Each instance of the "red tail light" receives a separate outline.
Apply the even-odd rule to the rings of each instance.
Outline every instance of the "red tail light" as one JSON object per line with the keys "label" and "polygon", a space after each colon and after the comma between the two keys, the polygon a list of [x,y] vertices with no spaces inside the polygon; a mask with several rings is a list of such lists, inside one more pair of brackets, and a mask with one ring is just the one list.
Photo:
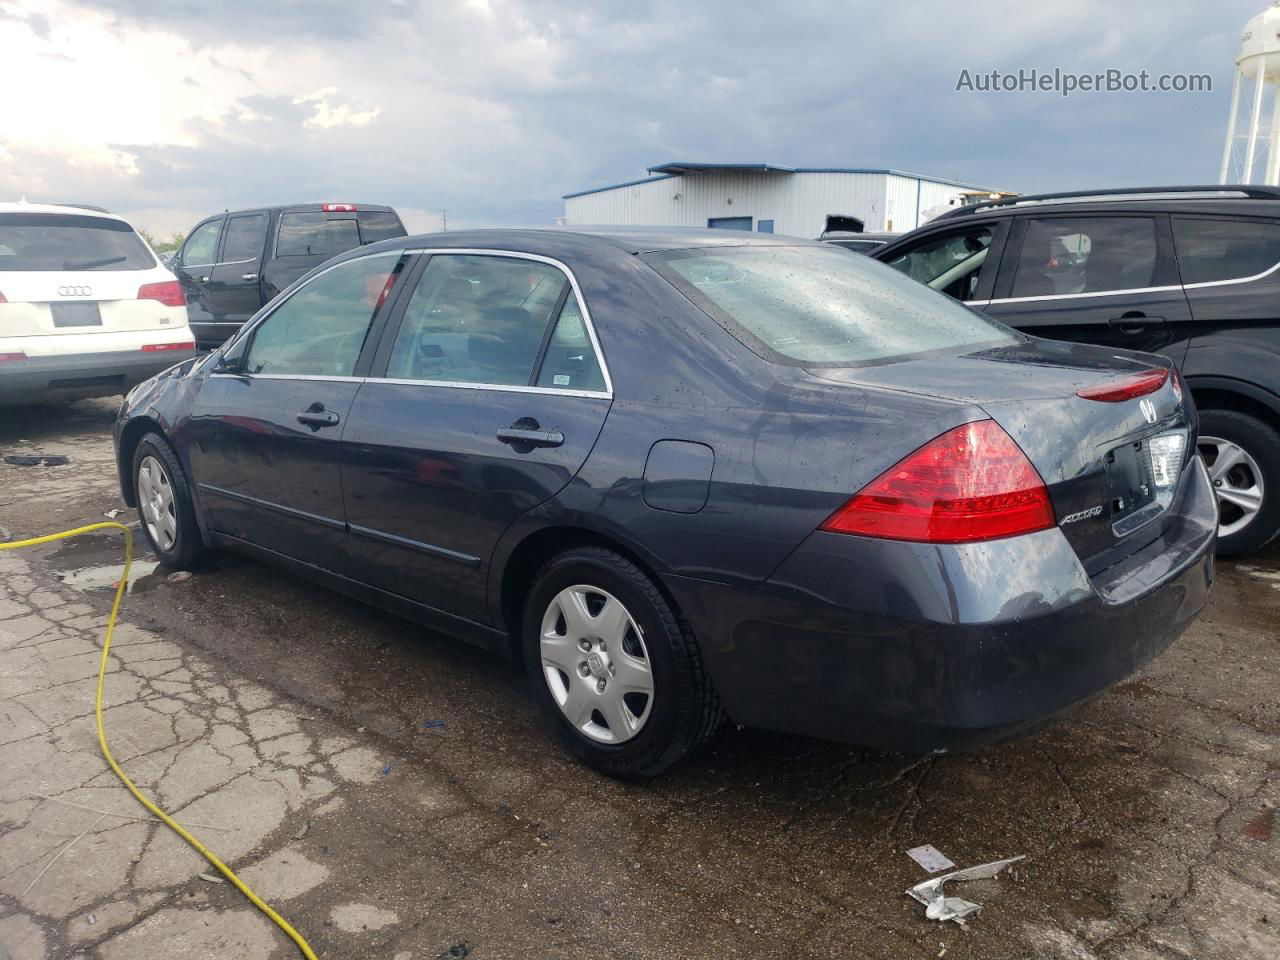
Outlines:
{"label": "red tail light", "polygon": [[1004,538],[1054,527],[1054,516],[1047,489],[1029,459],[1000,426],[990,419],[959,426],[924,445],[871,483],[842,506],[820,528],[826,531],[889,539],[939,543],[960,543]]}
{"label": "red tail light", "polygon": [[23,361],[27,359],[25,352],[16,352],[0,353],[0,362],[6,362]]}
{"label": "red tail light", "polygon": [[145,345],[140,348],[144,352],[179,351],[195,350],[195,345],[194,341],[187,342],[154,344]]}
{"label": "red tail light", "polygon": [[137,299],[142,300],[149,299],[156,300],[167,306],[177,307],[185,305],[185,298],[180,283],[175,280],[146,284],[140,287],[137,294]]}
{"label": "red tail light", "polygon": [[3,303],[8,302],[7,301],[2,292],[0,292],[0,303]]}
{"label": "red tail light", "polygon": [[357,208],[355,204],[351,203],[324,203],[322,206],[322,212],[357,212]]}
{"label": "red tail light", "polygon": [[1161,388],[1169,378],[1169,370],[1161,369],[1147,372],[1140,375],[1077,391],[1077,397],[1102,402],[1121,402],[1155,392]]}

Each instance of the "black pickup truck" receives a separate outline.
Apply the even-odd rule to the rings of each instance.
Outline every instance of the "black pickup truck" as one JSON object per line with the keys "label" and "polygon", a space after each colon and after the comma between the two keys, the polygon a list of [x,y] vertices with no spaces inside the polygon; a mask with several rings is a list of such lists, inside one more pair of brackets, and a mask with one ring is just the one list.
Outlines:
{"label": "black pickup truck", "polygon": [[358,203],[313,203],[259,208],[229,212],[207,218],[194,227],[170,265],[183,287],[187,303],[189,322],[199,347],[221,344],[258,310],[299,277],[325,260],[358,246],[407,235],[397,212],[387,206]]}

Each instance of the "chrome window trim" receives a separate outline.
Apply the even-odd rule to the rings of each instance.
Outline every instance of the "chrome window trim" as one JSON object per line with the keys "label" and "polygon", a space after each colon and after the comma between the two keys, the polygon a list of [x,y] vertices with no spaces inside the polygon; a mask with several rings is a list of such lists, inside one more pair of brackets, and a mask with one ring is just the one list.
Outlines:
{"label": "chrome window trim", "polygon": [[1183,285],[1185,289],[1197,289],[1254,282],[1265,278],[1280,270],[1280,261],[1270,268],[1252,276],[1213,281],[1202,281]]}
{"label": "chrome window trim", "polygon": [[[606,357],[599,341],[594,323],[577,279],[571,268],[561,261],[544,255],[505,250],[468,248],[407,248],[406,253],[424,255],[455,255],[488,256],[534,261],[549,265],[561,271],[568,280],[583,318],[588,337],[600,367],[605,384],[604,391],[583,391],[561,390],[546,387],[436,381],[402,380],[394,381],[404,383],[434,383],[448,386],[506,390],[518,392],[544,392],[560,395],[579,396],[577,395],[613,398],[614,388]],[[369,378],[390,382],[387,378]]]}
{"label": "chrome window trim", "polygon": [[1140,294],[1144,293],[1171,292],[1183,289],[1182,285],[1159,286],[1103,291],[1018,297],[994,298],[988,301],[989,304],[1010,303],[1039,302]]}
{"label": "chrome window trim", "polygon": [[209,373],[210,377],[238,379],[296,381],[345,382],[364,383],[366,378],[351,376],[325,375],[290,374],[259,374],[237,373]]}
{"label": "chrome window trim", "polygon": [[504,392],[551,395],[603,399],[612,399],[612,393],[594,391],[524,385],[510,385],[437,380],[433,381],[393,378],[370,377],[365,381],[369,384],[389,384],[405,386],[419,386],[485,390]]}
{"label": "chrome window trim", "polygon": [[345,264],[375,256],[453,254],[491,256],[528,260],[543,263],[559,269],[568,279],[583,317],[589,340],[598,360],[606,387],[604,391],[569,390],[561,388],[539,386],[420,380],[379,377],[350,377],[323,375],[252,374],[244,373],[211,373],[210,377],[374,383],[388,383],[401,385],[494,390],[507,392],[614,399],[613,384],[603,349],[600,344],[593,321],[576,277],[571,269],[561,261],[541,255],[513,251],[466,248],[423,248],[408,247],[398,250],[371,251],[331,265],[322,270],[259,318],[251,325],[242,326],[238,335],[227,341],[227,347],[240,338],[249,335],[287,303],[301,290],[324,274]]}

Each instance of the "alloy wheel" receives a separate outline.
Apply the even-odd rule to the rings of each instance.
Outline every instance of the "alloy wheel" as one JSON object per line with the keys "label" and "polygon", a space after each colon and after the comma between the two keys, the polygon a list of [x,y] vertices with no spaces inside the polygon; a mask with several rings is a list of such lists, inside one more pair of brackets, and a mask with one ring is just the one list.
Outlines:
{"label": "alloy wheel", "polygon": [[621,601],[598,587],[580,584],[563,588],[550,602],[541,621],[540,650],[544,678],[557,705],[572,725],[585,736],[598,742],[612,744],[625,742],[638,734],[650,716],[654,691],[650,661],[641,628]]}
{"label": "alloy wheel", "polygon": [[1216,437],[1199,436],[1198,449],[1205,462],[1218,500],[1220,517],[1219,536],[1224,537],[1240,532],[1256,518],[1263,505],[1264,491],[1262,471],[1249,452],[1236,443]]}
{"label": "alloy wheel", "polygon": [[177,527],[176,504],[171,480],[163,465],[156,457],[146,456],[139,465],[137,489],[139,505],[146,528],[156,546],[165,551],[172,551],[177,539]]}

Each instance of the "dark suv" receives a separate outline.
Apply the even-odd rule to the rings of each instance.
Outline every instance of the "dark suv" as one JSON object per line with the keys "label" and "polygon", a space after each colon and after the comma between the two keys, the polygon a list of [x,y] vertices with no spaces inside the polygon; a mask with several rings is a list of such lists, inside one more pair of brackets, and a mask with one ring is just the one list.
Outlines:
{"label": "dark suv", "polygon": [[207,347],[222,343],[273,297],[309,270],[332,257],[362,245],[407,235],[397,213],[388,206],[350,203],[317,203],[259,208],[225,213],[205,219],[193,229],[169,265],[184,287],[190,325],[199,345]]}
{"label": "dark suv", "polygon": [[1219,554],[1231,554],[1259,548],[1280,533],[1280,188],[1248,186],[1134,188],[1018,197],[957,209],[871,253],[873,257],[1012,326],[1037,336],[1154,352],[1172,359],[1200,410],[1200,446],[1221,505]]}

